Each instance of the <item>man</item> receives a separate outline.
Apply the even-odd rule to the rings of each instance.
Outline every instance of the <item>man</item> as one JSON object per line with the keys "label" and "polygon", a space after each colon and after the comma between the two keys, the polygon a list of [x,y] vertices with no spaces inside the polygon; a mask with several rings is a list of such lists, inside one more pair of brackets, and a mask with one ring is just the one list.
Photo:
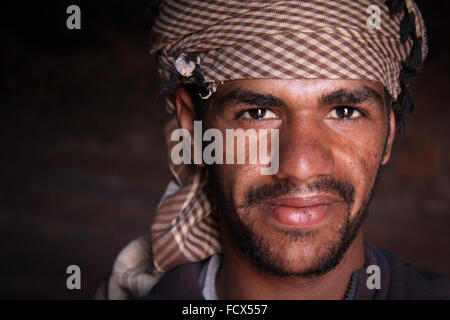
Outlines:
{"label": "man", "polygon": [[[152,31],[152,51],[158,53],[161,73],[169,93],[167,103],[174,117],[167,127],[173,179],[163,197],[152,226],[151,239],[141,238],[131,243],[119,256],[104,294],[111,299],[136,298],[153,299],[450,299],[450,283],[440,275],[413,268],[395,255],[364,242],[361,228],[381,166],[388,162],[395,134],[404,128],[406,114],[414,109],[409,87],[417,80],[427,51],[425,27],[419,11],[413,1],[209,1],[193,1],[171,0],[163,3]],[[182,163],[173,159],[178,144],[172,133],[177,129],[196,140],[196,119],[204,130],[213,129],[225,136],[233,129],[262,133],[271,150],[270,160],[249,164],[250,151],[262,145],[261,141],[238,148],[228,145],[215,149],[214,157],[236,151],[247,155],[244,163],[198,161],[198,144],[192,143],[192,154]],[[277,161],[271,174],[261,173]]]}

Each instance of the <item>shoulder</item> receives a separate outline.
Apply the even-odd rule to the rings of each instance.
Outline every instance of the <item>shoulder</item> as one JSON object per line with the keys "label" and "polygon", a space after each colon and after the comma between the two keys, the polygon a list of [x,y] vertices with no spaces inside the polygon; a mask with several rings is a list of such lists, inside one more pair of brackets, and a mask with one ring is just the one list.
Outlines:
{"label": "shoulder", "polygon": [[172,299],[181,300],[199,300],[203,299],[202,290],[199,280],[201,271],[209,259],[202,260],[202,261],[184,264],[171,270],[164,274],[147,295],[146,295],[139,299],[148,300],[168,300]]}
{"label": "shoulder", "polygon": [[372,245],[366,245],[377,257],[377,261],[384,260],[387,267],[387,272],[386,274],[389,278],[389,288],[387,296],[388,299],[450,299],[450,281],[442,274],[414,267],[410,264],[391,251],[376,247]]}

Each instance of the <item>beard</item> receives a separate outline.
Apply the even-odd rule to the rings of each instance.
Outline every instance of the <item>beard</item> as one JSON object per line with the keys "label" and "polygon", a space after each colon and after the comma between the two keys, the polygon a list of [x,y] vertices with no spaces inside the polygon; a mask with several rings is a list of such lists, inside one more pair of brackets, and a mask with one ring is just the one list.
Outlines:
{"label": "beard", "polygon": [[[322,177],[307,184],[301,185],[287,179],[279,179],[270,184],[252,185],[245,193],[244,203],[236,205],[232,195],[231,183],[219,178],[218,174],[212,167],[209,171],[209,179],[210,183],[208,196],[213,206],[218,212],[221,223],[225,223],[230,231],[232,241],[241,252],[250,259],[252,263],[260,272],[280,277],[288,277],[293,276],[309,278],[324,274],[336,267],[357,235],[367,214],[375,185],[379,177],[380,166],[369,192],[366,193],[360,206],[352,218],[351,213],[354,203],[354,187],[350,182],[332,177]],[[300,191],[312,191],[337,194],[342,200],[342,204],[333,214],[334,216],[329,224],[320,228],[307,230],[295,229],[284,229],[276,230],[268,226],[264,217],[267,213],[260,204],[267,200],[293,194]]]}

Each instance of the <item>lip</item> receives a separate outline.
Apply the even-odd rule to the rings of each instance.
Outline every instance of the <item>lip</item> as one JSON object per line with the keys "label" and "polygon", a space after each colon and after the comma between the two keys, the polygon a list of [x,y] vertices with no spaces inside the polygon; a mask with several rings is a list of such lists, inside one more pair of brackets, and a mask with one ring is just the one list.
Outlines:
{"label": "lip", "polygon": [[305,228],[309,228],[321,224],[332,212],[335,204],[342,201],[338,198],[331,195],[313,195],[311,196],[299,197],[281,198],[270,200],[266,205],[277,222],[288,227]]}

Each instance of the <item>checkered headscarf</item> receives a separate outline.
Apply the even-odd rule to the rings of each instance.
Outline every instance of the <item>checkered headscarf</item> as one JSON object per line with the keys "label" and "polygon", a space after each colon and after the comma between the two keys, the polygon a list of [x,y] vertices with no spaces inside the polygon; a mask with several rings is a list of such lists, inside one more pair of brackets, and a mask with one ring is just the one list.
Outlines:
{"label": "checkered headscarf", "polygon": [[[151,52],[158,54],[160,77],[173,89],[178,83],[196,83],[206,87],[212,94],[222,82],[239,79],[272,78],[284,79],[305,78],[344,79],[363,79],[381,83],[395,100],[406,104],[410,101],[409,86],[416,80],[427,52],[425,26],[419,10],[412,0],[369,1],[342,0],[338,1],[322,0],[301,1],[167,0],[160,7],[160,13],[153,27]],[[191,165],[175,165],[171,163],[173,178],[158,208],[151,230],[151,239],[141,238],[133,242],[123,250],[117,259],[109,285],[108,298],[121,298],[144,295],[158,280],[162,273],[182,264],[201,260],[221,251],[217,221],[203,189],[206,178],[204,170]],[[166,127],[166,137],[178,126],[173,118]],[[167,102],[169,112],[174,112],[174,97],[169,95]],[[372,16],[379,12],[379,29]],[[168,140],[169,153],[176,143]]]}

